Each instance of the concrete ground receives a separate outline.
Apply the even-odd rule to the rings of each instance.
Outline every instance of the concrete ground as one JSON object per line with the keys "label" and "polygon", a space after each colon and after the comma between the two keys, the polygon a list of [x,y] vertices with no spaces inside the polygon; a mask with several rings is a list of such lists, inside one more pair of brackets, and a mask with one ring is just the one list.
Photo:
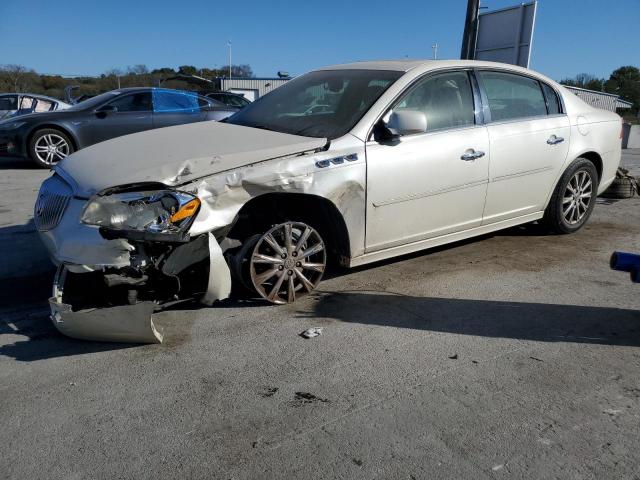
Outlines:
{"label": "concrete ground", "polygon": [[[323,282],[318,292],[294,305],[278,307],[232,298],[212,308],[182,307],[157,316],[168,340],[163,345],[131,346],[76,341],[60,336],[48,321],[46,304],[51,274],[28,221],[37,186],[46,173],[12,166],[3,170],[0,192],[0,243],[3,253],[0,286],[0,477],[13,479],[64,478],[208,478],[235,479],[300,478],[321,479],[550,478],[567,479],[640,478],[640,336],[639,287],[626,274],[609,271],[608,258],[613,249],[640,252],[640,198],[617,201],[599,199],[593,217],[583,230],[571,236],[547,236],[531,225],[340,274]],[[640,172],[640,151],[625,151],[624,164]],[[323,327],[323,335],[306,341],[297,334],[312,326]]]}

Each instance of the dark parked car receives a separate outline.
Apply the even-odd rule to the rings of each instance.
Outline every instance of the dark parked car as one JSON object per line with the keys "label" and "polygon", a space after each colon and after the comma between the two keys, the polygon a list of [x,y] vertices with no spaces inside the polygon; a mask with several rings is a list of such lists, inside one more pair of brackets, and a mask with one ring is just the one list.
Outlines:
{"label": "dark parked car", "polygon": [[242,95],[234,93],[228,92],[213,92],[205,94],[206,97],[216,100],[223,103],[228,106],[233,107],[242,108],[252,103],[246,98]]}
{"label": "dark parked car", "polygon": [[238,110],[211,99],[200,96],[190,92],[156,88],[128,88],[111,91],[86,100],[65,110],[27,115],[0,121],[0,155],[27,157],[40,167],[48,168],[75,151],[105,140],[150,129],[209,120],[222,120]]}
{"label": "dark parked car", "polygon": [[5,94],[0,94],[0,120],[17,116],[33,113],[54,111],[69,108],[71,105],[54,98],[42,95],[27,93],[7,93]]}

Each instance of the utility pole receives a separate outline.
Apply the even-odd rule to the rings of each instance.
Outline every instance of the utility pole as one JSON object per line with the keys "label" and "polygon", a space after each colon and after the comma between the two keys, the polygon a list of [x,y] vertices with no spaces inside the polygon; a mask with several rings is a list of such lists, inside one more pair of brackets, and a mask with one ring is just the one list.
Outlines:
{"label": "utility pole", "polygon": [[478,24],[478,16],[480,5],[480,0],[468,0],[464,31],[460,58],[464,60],[470,60],[474,59]]}
{"label": "utility pole", "polygon": [[433,53],[433,59],[436,60],[437,60],[438,45],[437,41],[436,43],[432,45]]}
{"label": "utility pole", "polygon": [[232,52],[231,50],[232,44],[230,40],[228,40],[227,44],[228,48],[229,58],[229,78],[231,78],[231,74],[232,70],[231,66],[232,64]]}

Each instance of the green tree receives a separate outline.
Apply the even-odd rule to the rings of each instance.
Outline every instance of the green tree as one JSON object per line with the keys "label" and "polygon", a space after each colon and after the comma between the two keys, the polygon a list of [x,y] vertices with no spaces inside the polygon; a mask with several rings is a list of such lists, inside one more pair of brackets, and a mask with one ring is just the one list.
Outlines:
{"label": "green tree", "polygon": [[633,103],[632,111],[636,114],[640,111],[640,69],[634,66],[622,66],[612,72],[611,76],[605,83],[604,88],[606,92],[617,94],[623,99]]}
{"label": "green tree", "polygon": [[598,78],[591,74],[585,73],[580,73],[574,78],[569,78],[561,80],[560,84],[591,90],[599,91],[603,91],[604,79]]}
{"label": "green tree", "polygon": [[195,66],[185,65],[183,65],[178,67],[178,73],[185,75],[195,75],[197,74],[197,70]]}

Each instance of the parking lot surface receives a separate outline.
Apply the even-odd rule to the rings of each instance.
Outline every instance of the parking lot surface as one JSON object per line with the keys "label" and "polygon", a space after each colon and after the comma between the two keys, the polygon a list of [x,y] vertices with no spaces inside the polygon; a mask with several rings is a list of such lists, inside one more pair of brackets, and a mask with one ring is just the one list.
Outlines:
{"label": "parking lot surface", "polygon": [[[609,270],[608,260],[613,249],[640,253],[640,199],[599,200],[592,219],[578,234],[564,236],[546,236],[535,226],[526,226],[334,275],[322,283],[316,293],[291,306],[271,306],[236,296],[209,309],[190,304],[159,314],[156,321],[165,331],[165,344],[136,346],[75,341],[59,335],[48,320],[46,303],[52,274],[29,220],[38,185],[47,174],[15,164],[3,165],[0,195],[0,243],[4,257],[0,264],[0,444],[0,477],[13,479],[62,478],[350,478],[474,478],[640,478],[640,335],[639,288],[625,274]],[[623,163],[638,173],[640,151],[625,151]],[[309,327],[323,327],[322,336],[306,340],[298,334]]]}

